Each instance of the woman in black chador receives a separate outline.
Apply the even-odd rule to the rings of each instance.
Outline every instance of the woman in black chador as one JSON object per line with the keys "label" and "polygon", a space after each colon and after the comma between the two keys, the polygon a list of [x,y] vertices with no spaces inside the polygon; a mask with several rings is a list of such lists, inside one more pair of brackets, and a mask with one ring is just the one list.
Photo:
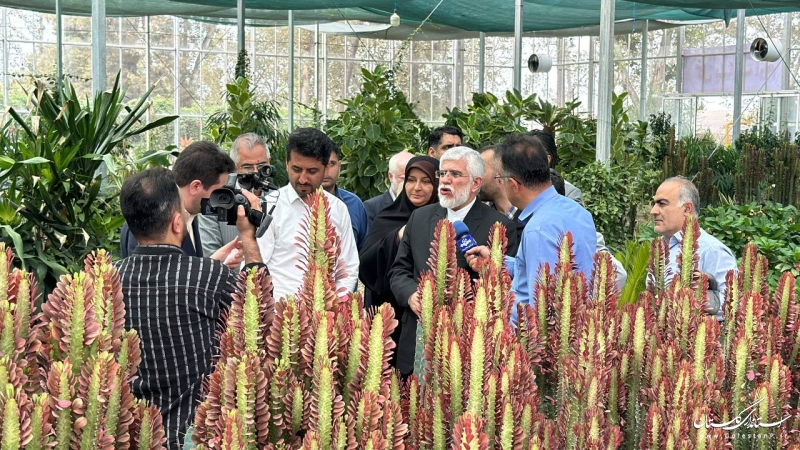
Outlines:
{"label": "woman in black chador", "polygon": [[[439,167],[439,160],[426,156],[417,156],[408,161],[403,188],[395,201],[380,212],[373,221],[368,235],[360,252],[360,267],[359,276],[366,288],[366,304],[378,306],[388,302],[394,307],[396,319],[400,322],[391,337],[397,344],[402,326],[402,319],[405,308],[399,307],[391,290],[388,274],[395,259],[405,226],[412,212],[417,208],[438,202],[438,179],[434,176]],[[392,359],[392,366],[396,361],[396,351]]]}

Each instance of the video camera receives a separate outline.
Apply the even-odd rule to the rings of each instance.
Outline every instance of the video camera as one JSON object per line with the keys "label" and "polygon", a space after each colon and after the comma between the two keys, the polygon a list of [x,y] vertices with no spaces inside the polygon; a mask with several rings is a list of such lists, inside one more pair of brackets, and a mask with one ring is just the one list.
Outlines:
{"label": "video camera", "polygon": [[[271,177],[276,173],[273,165],[267,165],[260,168],[257,172],[241,174],[230,173],[225,185],[211,193],[210,197],[201,201],[201,212],[205,215],[216,215],[220,222],[225,221],[230,225],[235,225],[237,221],[237,210],[239,205],[243,206],[248,219],[256,228],[256,237],[262,237],[271,223],[272,218],[266,211],[267,204],[265,195],[270,191],[279,189],[273,184]],[[249,200],[242,194],[242,188],[252,192],[261,191],[261,212],[251,208]]]}

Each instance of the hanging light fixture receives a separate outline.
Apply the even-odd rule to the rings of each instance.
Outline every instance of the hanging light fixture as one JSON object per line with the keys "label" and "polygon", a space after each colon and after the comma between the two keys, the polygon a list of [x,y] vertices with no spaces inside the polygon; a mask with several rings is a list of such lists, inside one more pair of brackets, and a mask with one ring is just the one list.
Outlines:
{"label": "hanging light fixture", "polygon": [[390,18],[390,24],[392,27],[396,27],[400,25],[400,17],[397,12],[397,1],[395,0],[394,12],[393,13]]}

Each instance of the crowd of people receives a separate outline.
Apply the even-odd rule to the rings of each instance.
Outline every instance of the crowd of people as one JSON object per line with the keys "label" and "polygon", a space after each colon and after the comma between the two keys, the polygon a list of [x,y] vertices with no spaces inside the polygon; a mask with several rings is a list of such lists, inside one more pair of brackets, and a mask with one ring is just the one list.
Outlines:
{"label": "crowd of people", "polygon": [[[536,298],[532,288],[543,262],[554,266],[561,237],[567,232],[572,233],[575,269],[590,277],[596,252],[607,251],[578,190],[555,171],[558,160],[554,136],[539,130],[507,137],[503,142],[478,150],[465,146],[460,129],[447,126],[432,131],[426,156],[403,151],[388,159],[388,191],[365,201],[337,185],[343,157],[336,144],[322,131],[304,127],[291,133],[286,144],[286,161],[272,161],[267,143],[251,132],[238,137],[227,152],[211,142],[195,142],[181,152],[171,170],[156,167],[128,177],[119,196],[126,223],[121,234],[122,258],[118,265],[127,311],[125,325],[138,331],[141,338],[142,362],[132,388],[136,396],[152,401],[161,410],[170,450],[181,448],[200,396],[203,378],[212,372],[216,326],[230,303],[238,270],[257,266],[269,272],[276,300],[296,293],[302,284],[304,252],[296,243],[301,239],[310,193],[321,192],[329,201],[331,221],[339,238],[341,275],[335,282],[340,293],[356,290],[362,281],[367,307],[390,303],[400,324],[392,337],[397,345],[392,363],[404,377],[413,373],[417,321],[422,311],[417,291],[419,273],[426,271],[436,224],[442,219],[465,225],[478,245],[456,259],[457,265],[475,279],[483,259],[489,256],[487,244],[490,227],[497,222],[505,227],[508,244],[504,262],[513,278],[512,287],[517,302],[534,306]],[[256,238],[256,225],[243,206],[237,206],[236,226],[200,213],[203,199],[226,184],[231,173],[252,174],[271,164],[285,164],[289,183],[271,192],[242,192],[251,209],[273,217],[265,233]],[[677,176],[664,181],[653,197],[655,230],[670,244],[670,277],[674,272],[685,217],[698,214],[699,194],[692,181]],[[709,276],[713,299],[724,299],[726,272],[737,267],[731,250],[703,230],[699,240],[700,270]],[[620,263],[614,259],[618,288],[624,287],[627,274]],[[722,320],[720,301],[710,302],[706,311]]]}

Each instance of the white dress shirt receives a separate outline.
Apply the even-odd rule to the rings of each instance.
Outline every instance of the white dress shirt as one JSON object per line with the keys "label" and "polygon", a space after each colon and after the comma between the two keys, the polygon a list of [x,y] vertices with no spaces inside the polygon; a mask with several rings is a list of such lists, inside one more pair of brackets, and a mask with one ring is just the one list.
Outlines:
{"label": "white dress shirt", "polygon": [[[303,220],[308,217],[309,208],[290,184],[278,189],[278,201],[272,200],[274,196],[269,197],[269,210],[275,205],[272,215],[273,220],[268,229],[258,242],[263,261],[267,266],[272,277],[274,289],[273,294],[276,300],[299,291],[305,272],[305,252],[297,245],[297,239],[301,234]],[[348,211],[344,203],[333,195],[324,190],[330,206],[330,218],[340,238],[340,260],[343,264],[346,276],[336,280],[337,289],[351,291],[356,288],[359,268],[359,257]]]}
{"label": "white dress shirt", "polygon": [[447,218],[451,223],[457,221],[463,221],[466,216],[469,213],[477,198],[476,196],[471,202],[462,208],[456,211],[448,208],[447,211]]}

